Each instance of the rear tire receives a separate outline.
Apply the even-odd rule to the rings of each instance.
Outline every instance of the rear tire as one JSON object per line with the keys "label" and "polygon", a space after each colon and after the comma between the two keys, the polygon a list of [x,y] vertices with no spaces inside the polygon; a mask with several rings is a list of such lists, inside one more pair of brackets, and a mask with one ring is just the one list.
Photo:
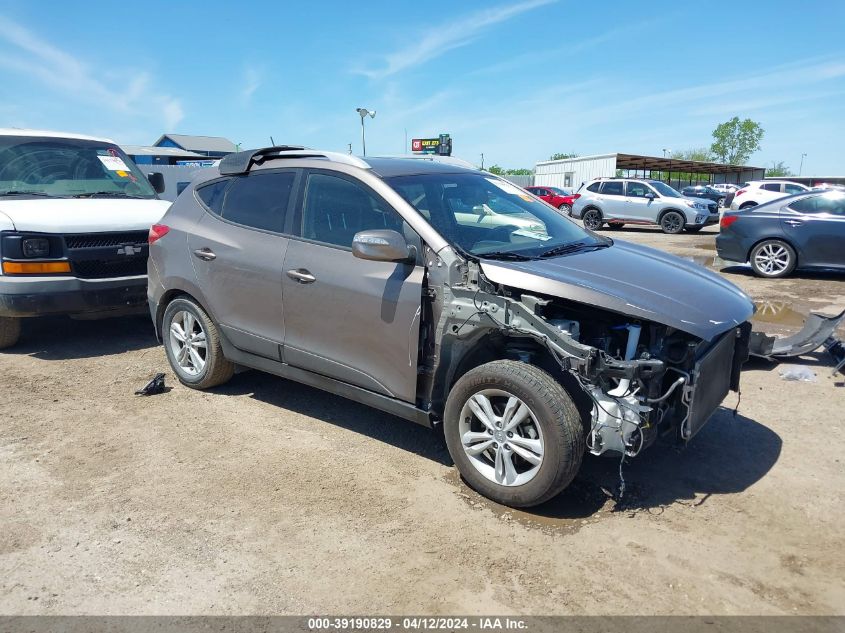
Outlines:
{"label": "rear tire", "polygon": [[660,227],[664,233],[674,235],[679,233],[684,229],[685,221],[684,217],[678,211],[667,211],[660,219]]}
{"label": "rear tire", "polygon": [[601,229],[604,223],[602,214],[598,209],[592,208],[585,211],[582,216],[582,220],[585,227],[590,230],[596,231]]}
{"label": "rear tire", "polygon": [[0,317],[0,349],[6,349],[15,345],[19,340],[21,332],[21,319],[16,317]]}
{"label": "rear tire", "polygon": [[572,209],[571,205],[564,203],[562,203],[558,208],[562,213],[566,215],[571,217],[572,213]]}
{"label": "rear tire", "polygon": [[757,244],[752,250],[749,257],[750,264],[755,275],[765,278],[778,278],[787,276],[793,272],[797,264],[797,257],[795,251],[789,244],[777,239],[770,239]]}
{"label": "rear tire", "polygon": [[[540,368],[518,361],[500,360],[481,365],[462,376],[452,388],[447,400],[444,418],[444,433],[449,451],[460,473],[469,485],[483,495],[498,503],[513,507],[527,507],[539,504],[559,494],[574,478],[580,467],[585,449],[584,427],[579,413],[571,397],[561,384]],[[509,430],[508,421],[522,420]]]}
{"label": "rear tire", "polygon": [[162,321],[162,336],[167,357],[172,370],[182,384],[195,389],[206,389],[220,385],[228,381],[234,373],[234,364],[224,357],[217,328],[205,310],[192,300],[186,297],[179,297],[167,305]]}

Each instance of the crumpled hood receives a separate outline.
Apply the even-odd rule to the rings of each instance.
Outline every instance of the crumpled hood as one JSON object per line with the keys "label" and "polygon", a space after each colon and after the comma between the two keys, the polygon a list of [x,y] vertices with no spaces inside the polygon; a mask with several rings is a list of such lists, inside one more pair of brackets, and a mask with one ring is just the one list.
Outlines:
{"label": "crumpled hood", "polygon": [[30,198],[26,199],[0,199],[0,213],[10,219],[16,231],[25,231],[55,233],[70,233],[145,230],[160,220],[171,204],[167,200],[147,199],[98,198],[91,199],[81,198],[77,199],[67,198],[50,199],[46,198]]}
{"label": "crumpled hood", "polygon": [[482,261],[482,270],[491,281],[537,293],[547,294],[674,327],[706,340],[711,340],[728,329],[746,321],[753,315],[754,306],[750,298],[736,286],[697,264],[654,249],[622,241],[617,241],[607,248],[546,259],[521,262],[499,261]]}

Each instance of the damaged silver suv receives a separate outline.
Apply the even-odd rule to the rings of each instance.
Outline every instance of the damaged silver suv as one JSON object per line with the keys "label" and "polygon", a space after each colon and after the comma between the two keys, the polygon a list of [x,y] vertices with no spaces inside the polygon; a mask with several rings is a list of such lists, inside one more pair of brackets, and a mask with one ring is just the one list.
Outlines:
{"label": "damaged silver suv", "polygon": [[343,396],[427,426],[442,426],[450,453],[463,478],[483,495],[508,506],[533,506],[559,493],[576,476],[585,453],[636,456],[663,434],[685,443],[698,432],[731,389],[738,390],[741,366],[747,356],[753,304],[736,286],[694,264],[651,249],[611,239],[583,229],[532,195],[497,177],[450,162],[365,158],[288,146],[231,154],[189,186],[150,233],[149,307],[173,371],[183,384],[201,390],[229,381],[237,367],[259,369]]}

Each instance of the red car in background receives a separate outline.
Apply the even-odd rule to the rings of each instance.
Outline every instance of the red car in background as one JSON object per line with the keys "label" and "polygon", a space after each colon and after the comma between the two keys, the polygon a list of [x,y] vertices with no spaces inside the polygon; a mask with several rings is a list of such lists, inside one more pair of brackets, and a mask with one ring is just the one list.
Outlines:
{"label": "red car in background", "polygon": [[524,188],[529,192],[555,207],[567,216],[571,216],[572,207],[573,203],[580,195],[559,188],[547,186],[529,186]]}

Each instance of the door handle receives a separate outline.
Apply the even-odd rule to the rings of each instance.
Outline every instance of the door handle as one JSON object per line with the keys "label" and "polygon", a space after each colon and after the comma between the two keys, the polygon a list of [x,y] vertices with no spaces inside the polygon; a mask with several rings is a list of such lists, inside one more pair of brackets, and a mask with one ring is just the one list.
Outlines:
{"label": "door handle", "polygon": [[786,219],[788,220],[784,220],[784,222],[794,227],[800,226],[804,223],[798,220]]}
{"label": "door handle", "polygon": [[205,261],[211,261],[216,259],[216,255],[211,249],[207,248],[203,248],[201,249],[197,249],[192,252],[197,257]]}
{"label": "door handle", "polygon": [[308,284],[312,283],[316,281],[316,277],[311,274],[308,270],[304,269],[293,269],[286,272],[288,277],[300,283],[304,284]]}

